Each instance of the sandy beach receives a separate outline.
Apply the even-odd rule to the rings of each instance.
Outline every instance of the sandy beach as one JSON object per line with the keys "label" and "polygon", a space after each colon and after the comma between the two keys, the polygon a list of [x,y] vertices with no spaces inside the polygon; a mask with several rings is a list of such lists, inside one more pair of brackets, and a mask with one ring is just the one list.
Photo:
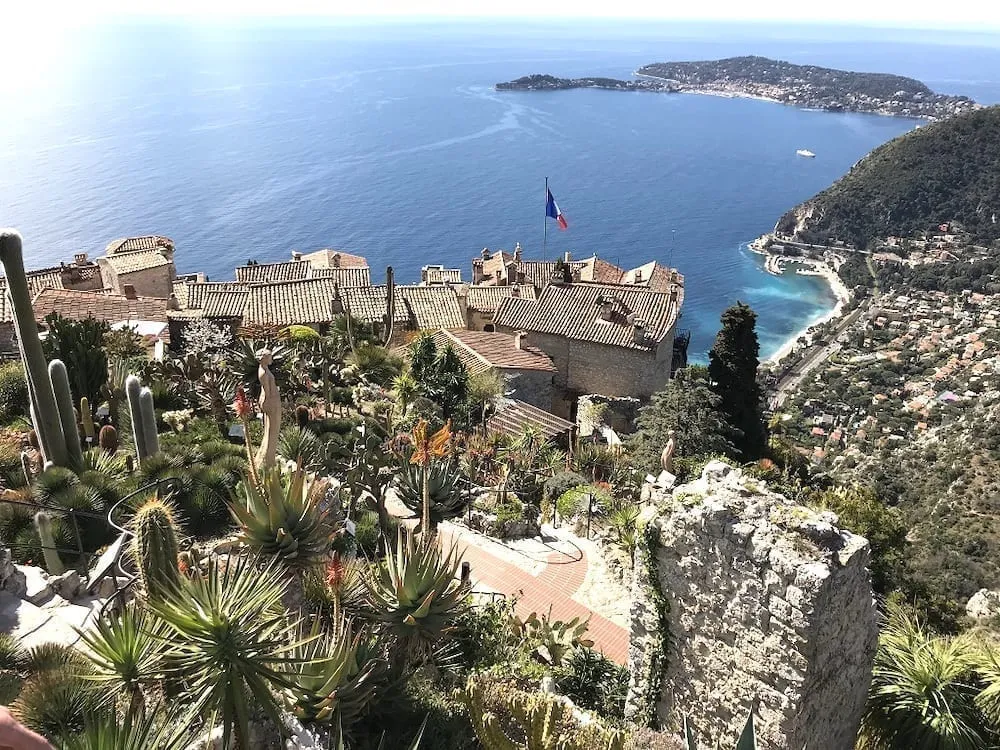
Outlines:
{"label": "sandy beach", "polygon": [[786,272],[786,267],[791,264],[797,267],[793,271],[798,274],[821,277],[829,286],[837,301],[832,309],[811,321],[801,329],[788,338],[783,345],[764,361],[768,363],[778,362],[790,353],[797,346],[798,339],[808,334],[810,330],[840,316],[846,303],[850,300],[850,292],[833,267],[824,260],[796,256],[796,257],[770,253],[751,242],[748,247],[752,252],[765,256],[765,271],[779,276]]}

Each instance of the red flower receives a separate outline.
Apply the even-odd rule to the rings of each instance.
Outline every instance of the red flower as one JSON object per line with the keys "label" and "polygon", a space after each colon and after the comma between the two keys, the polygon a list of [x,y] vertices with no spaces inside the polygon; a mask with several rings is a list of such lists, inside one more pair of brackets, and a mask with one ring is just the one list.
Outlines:
{"label": "red flower", "polygon": [[238,386],[236,393],[234,407],[237,417],[244,420],[250,417],[253,413],[253,407],[245,392],[244,387]]}

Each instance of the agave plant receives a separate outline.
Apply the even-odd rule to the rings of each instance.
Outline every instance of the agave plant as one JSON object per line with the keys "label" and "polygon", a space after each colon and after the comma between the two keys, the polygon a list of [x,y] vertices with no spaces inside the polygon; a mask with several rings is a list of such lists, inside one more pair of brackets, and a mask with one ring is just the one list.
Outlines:
{"label": "agave plant", "polygon": [[337,719],[344,726],[350,726],[365,709],[373,698],[388,665],[382,658],[367,658],[363,642],[367,634],[360,631],[355,633],[350,621],[340,611],[334,615],[332,627],[322,636],[319,621],[315,619],[309,633],[302,633],[303,640],[294,653],[297,659],[287,674],[293,686],[283,691],[286,703],[297,718],[310,723],[330,723]]}
{"label": "agave plant", "polygon": [[265,555],[272,556],[281,561],[288,569],[301,570],[313,567],[323,560],[330,548],[331,532],[325,513],[320,508],[310,480],[304,470],[299,466],[286,480],[277,468],[261,470],[259,485],[251,481],[244,481],[240,486],[242,498],[230,506],[231,512],[241,527],[242,538],[247,545]]}
{"label": "agave plant", "polygon": [[469,588],[455,579],[462,559],[454,546],[444,551],[439,540],[423,538],[418,544],[414,531],[400,527],[395,550],[388,550],[385,558],[371,569],[365,580],[368,602],[374,619],[384,631],[397,641],[406,660],[417,661],[427,658],[441,639],[452,630],[455,620],[464,612]]}
{"label": "agave plant", "polygon": [[205,577],[197,576],[159,599],[149,601],[147,607],[167,626],[164,637],[171,666],[167,669],[184,681],[193,704],[191,711],[202,716],[219,713],[223,726],[223,748],[234,738],[237,748],[247,748],[251,706],[259,707],[277,726],[282,726],[275,691],[293,687],[288,674],[299,660],[296,654],[303,642],[297,637],[298,623],[290,619],[281,601],[287,582],[279,563],[274,559],[263,565],[249,558],[230,559],[227,565],[211,558]]}
{"label": "agave plant", "polygon": [[430,517],[432,527],[444,520],[460,516],[468,505],[470,497],[460,486],[462,478],[461,470],[444,461],[432,461],[428,467],[410,463],[404,464],[398,476],[397,497],[414,513],[423,513],[423,489],[425,474],[427,479]]}
{"label": "agave plant", "polygon": [[82,649],[83,656],[90,662],[91,672],[85,678],[103,684],[113,695],[125,695],[129,700],[130,713],[141,708],[144,703],[142,687],[157,677],[162,667],[165,641],[163,623],[148,616],[146,612],[131,603],[116,614],[99,619],[85,631],[78,631],[86,648]]}
{"label": "agave plant", "polygon": [[282,430],[278,439],[278,453],[284,460],[295,462],[310,471],[316,471],[324,465],[326,460],[325,445],[313,431],[306,427],[300,427],[292,425]]}

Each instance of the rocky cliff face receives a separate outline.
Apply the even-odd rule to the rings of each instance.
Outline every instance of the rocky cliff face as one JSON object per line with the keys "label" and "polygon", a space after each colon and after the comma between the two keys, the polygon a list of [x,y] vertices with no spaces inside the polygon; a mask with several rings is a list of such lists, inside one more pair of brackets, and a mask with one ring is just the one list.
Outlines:
{"label": "rocky cliff face", "polygon": [[[834,515],[797,506],[725,464],[713,461],[698,480],[679,487],[661,501],[662,515],[651,519],[653,543],[636,565],[630,666],[637,677],[630,691],[629,710],[635,716],[648,696],[652,677],[656,714],[667,726],[686,714],[702,746],[733,746],[752,708],[756,713],[759,746],[771,750],[852,749],[869,685],[878,632],[868,569],[868,541],[837,528]],[[659,661],[660,622],[668,628],[667,648]],[[658,606],[649,584],[657,585],[665,606]]]}

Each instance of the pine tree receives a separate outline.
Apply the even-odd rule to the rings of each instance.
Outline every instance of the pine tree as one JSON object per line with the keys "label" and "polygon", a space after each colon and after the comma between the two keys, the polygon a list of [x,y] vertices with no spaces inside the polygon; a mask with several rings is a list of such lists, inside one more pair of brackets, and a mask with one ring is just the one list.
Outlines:
{"label": "pine tree", "polygon": [[686,457],[722,454],[731,455],[736,454],[733,441],[737,436],[721,410],[721,398],[710,388],[707,370],[703,367],[691,366],[679,370],[663,390],[653,395],[649,404],[640,409],[637,421],[637,431],[630,438],[628,449],[635,467],[658,474],[661,454],[669,438],[668,432],[675,431],[676,455]]}
{"label": "pine tree", "polygon": [[709,355],[709,374],[713,389],[721,398],[721,407],[731,425],[741,433],[735,444],[742,460],[756,460],[764,455],[766,448],[766,432],[762,412],[761,393],[757,381],[759,346],[755,325],[757,316],[749,306],[740,301],[723,312],[721,319],[722,326]]}

